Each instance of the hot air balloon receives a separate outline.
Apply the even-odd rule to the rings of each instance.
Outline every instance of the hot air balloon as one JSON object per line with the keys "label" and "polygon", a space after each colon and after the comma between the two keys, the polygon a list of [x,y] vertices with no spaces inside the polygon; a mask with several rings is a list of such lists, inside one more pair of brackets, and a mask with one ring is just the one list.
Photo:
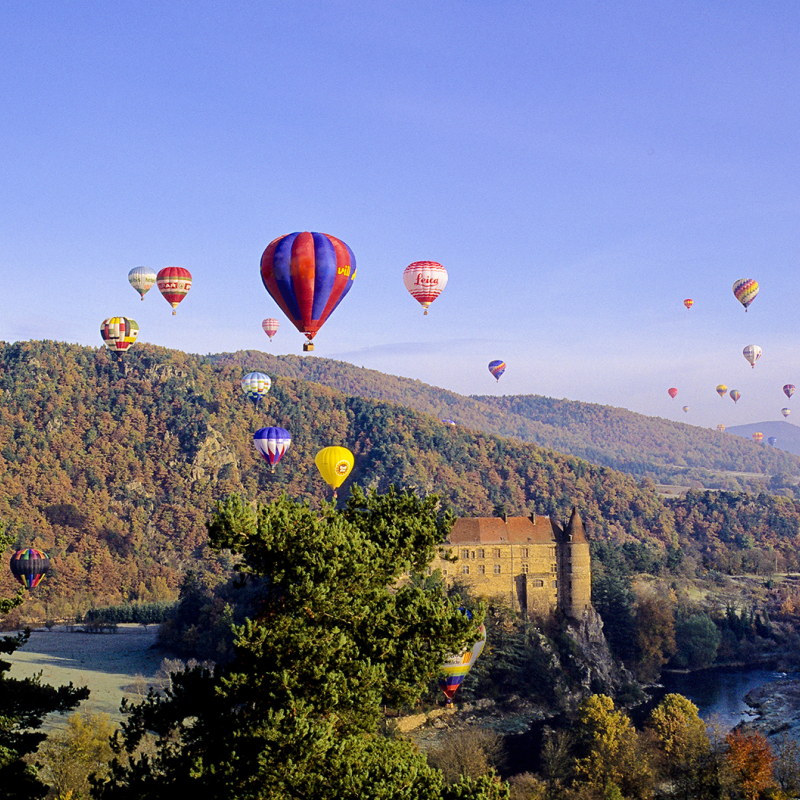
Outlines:
{"label": "hot air balloon", "polygon": [[691,308],[692,307],[694,302],[692,299],[688,298],[683,301],[683,303],[687,309],[687,310]]}
{"label": "hot air balloon", "polygon": [[279,321],[274,318],[267,318],[262,321],[262,328],[271,341],[277,331],[279,327]]}
{"label": "hot air balloon", "polygon": [[721,433],[726,429],[726,426],[723,424],[718,424],[716,427],[717,431]]}
{"label": "hot air balloon", "polygon": [[677,388],[673,387],[668,389],[668,393],[671,398],[673,399],[677,396],[678,392]]}
{"label": "hot air balloon", "polygon": [[721,384],[716,386],[716,391],[719,395],[722,398],[726,394],[728,386]]}
{"label": "hot air balloon", "polygon": [[792,410],[787,407],[781,408],[781,412],[784,417],[788,417],[790,415],[791,411]]}
{"label": "hot air balloon", "polygon": [[15,552],[10,561],[10,569],[19,583],[28,590],[35,588],[49,569],[50,563],[48,556],[35,548],[25,548]]}
{"label": "hot air balloon", "polygon": [[[479,630],[480,637],[471,648],[448,659],[440,668],[440,675],[437,682],[448,700],[446,704],[450,705],[457,690],[483,650],[486,640],[486,633],[485,626],[481,625]],[[465,610],[466,613],[471,620],[471,613]]]}
{"label": "hot air balloon", "polygon": [[142,302],[145,294],[156,284],[157,278],[156,273],[147,267],[139,266],[130,270],[128,274],[128,280],[135,290],[140,293]]}
{"label": "hot air balloon", "polygon": [[732,389],[729,394],[730,398],[734,401],[735,405],[737,403],[741,396],[741,394],[738,390]]}
{"label": "hot air balloon", "polygon": [[768,439],[768,443],[772,446],[774,447],[778,441],[777,437],[771,435]]}
{"label": "hot air balloon", "polygon": [[334,498],[337,491],[352,469],[354,462],[354,457],[352,452],[346,448],[338,446],[328,446],[319,451],[315,457],[315,462],[325,482],[329,484],[334,491]]}
{"label": "hot air balloon", "polygon": [[762,356],[762,349],[757,345],[751,345],[746,346],[743,350],[743,355],[747,361],[751,364],[751,368],[754,368],[755,362]]}
{"label": "hot air balloon", "polygon": [[304,344],[304,351],[313,351],[312,340],[333,311],[352,287],[356,272],[355,258],[351,249],[342,241],[328,234],[313,232],[296,232],[274,239],[263,253],[261,260],[261,278],[266,289],[292,323],[309,341]]}
{"label": "hot air balloon", "polygon": [[256,407],[261,399],[266,396],[271,387],[271,378],[265,374],[258,372],[252,372],[245,375],[241,380],[241,386],[247,398],[251,400]]}
{"label": "hot air balloon", "polygon": [[787,384],[783,386],[783,392],[786,394],[787,398],[791,398],[791,397],[795,391],[795,386],[791,384]]}
{"label": "hot air balloon", "polygon": [[170,266],[160,270],[157,276],[157,281],[158,287],[164,297],[173,309],[173,315],[175,315],[178,304],[182,301],[191,288],[192,284],[192,277],[190,272],[185,268]]}
{"label": "hot air balloon", "polygon": [[684,413],[688,413],[690,407],[687,405],[685,406],[683,406],[682,411],[683,409]]}
{"label": "hot air balloon", "polygon": [[506,365],[504,361],[500,360],[495,360],[488,363],[488,368],[490,372],[496,379],[499,382],[500,377],[502,376],[506,369]]}
{"label": "hot air balloon", "polygon": [[100,333],[107,347],[113,351],[118,352],[125,352],[135,344],[139,331],[139,326],[135,321],[126,317],[112,317],[104,320],[101,324],[100,329]]}
{"label": "hot air balloon", "polygon": [[744,307],[746,311],[758,293],[759,289],[758,283],[753,279],[739,279],[733,283],[733,292],[736,298]]}
{"label": "hot air balloon", "polygon": [[411,294],[425,309],[424,314],[428,313],[427,309],[440,294],[447,284],[448,276],[446,269],[439,262],[429,261],[419,261],[411,264],[405,268],[403,275],[404,285]]}
{"label": "hot air balloon", "polygon": [[255,446],[264,460],[271,465],[273,473],[276,466],[289,448],[291,441],[291,435],[284,429],[277,427],[266,427],[256,431],[253,438]]}
{"label": "hot air balloon", "polygon": [[759,432],[754,432],[751,437],[754,442],[759,443],[763,440],[763,433]]}
{"label": "hot air balloon", "polygon": [[455,427],[456,426],[456,422],[450,419],[443,418],[442,421],[444,424]]}

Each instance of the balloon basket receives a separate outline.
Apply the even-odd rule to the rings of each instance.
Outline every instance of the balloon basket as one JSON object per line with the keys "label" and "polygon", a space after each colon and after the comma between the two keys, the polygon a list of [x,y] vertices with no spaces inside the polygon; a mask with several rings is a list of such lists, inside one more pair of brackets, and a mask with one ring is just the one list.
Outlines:
{"label": "balloon basket", "polygon": [[312,342],[307,342],[303,344],[303,351],[306,352],[313,352],[314,350],[314,343]]}

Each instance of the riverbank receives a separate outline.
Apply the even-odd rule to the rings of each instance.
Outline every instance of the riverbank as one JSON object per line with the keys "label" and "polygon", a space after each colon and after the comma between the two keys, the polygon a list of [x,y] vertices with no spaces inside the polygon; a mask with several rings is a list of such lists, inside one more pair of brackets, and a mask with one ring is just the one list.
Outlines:
{"label": "riverbank", "polygon": [[780,678],[753,689],[745,695],[745,701],[750,708],[754,718],[742,722],[739,728],[746,730],[754,730],[768,737],[784,734],[800,742],[800,682],[795,678]]}

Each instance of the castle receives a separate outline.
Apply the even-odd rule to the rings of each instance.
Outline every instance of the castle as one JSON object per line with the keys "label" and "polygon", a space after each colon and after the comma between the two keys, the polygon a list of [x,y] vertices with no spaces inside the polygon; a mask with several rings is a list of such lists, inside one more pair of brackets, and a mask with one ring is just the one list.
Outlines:
{"label": "castle", "polygon": [[440,569],[448,584],[457,581],[467,585],[480,596],[504,598],[514,608],[532,616],[544,616],[557,608],[573,618],[580,619],[591,606],[591,564],[589,547],[583,523],[577,509],[574,507],[569,521],[564,528],[547,516],[461,518],[457,520],[442,548],[457,559],[455,563],[442,557],[433,559],[431,569]]}

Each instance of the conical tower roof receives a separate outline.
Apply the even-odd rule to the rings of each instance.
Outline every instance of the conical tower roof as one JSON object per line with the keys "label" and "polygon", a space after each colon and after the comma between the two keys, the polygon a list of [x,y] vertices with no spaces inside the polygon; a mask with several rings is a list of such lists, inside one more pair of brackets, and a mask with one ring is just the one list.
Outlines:
{"label": "conical tower roof", "polygon": [[581,517],[575,505],[572,510],[571,516],[565,532],[568,540],[574,543],[588,543],[583,522]]}

